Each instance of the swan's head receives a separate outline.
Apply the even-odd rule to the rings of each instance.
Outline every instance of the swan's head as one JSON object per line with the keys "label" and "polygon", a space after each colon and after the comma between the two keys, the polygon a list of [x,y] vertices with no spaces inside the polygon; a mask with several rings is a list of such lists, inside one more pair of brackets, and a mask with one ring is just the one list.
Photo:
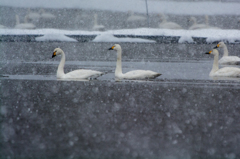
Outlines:
{"label": "swan's head", "polygon": [[55,48],[57,49],[54,49],[53,53],[52,58],[58,55],[62,54],[63,51],[59,48]]}
{"label": "swan's head", "polygon": [[214,48],[224,47],[225,46],[224,42],[219,42]]}
{"label": "swan's head", "polygon": [[110,48],[107,50],[121,50],[121,46],[118,44],[115,44]]}
{"label": "swan's head", "polygon": [[206,54],[211,54],[215,55],[219,54],[218,51],[219,50],[214,49],[210,51],[205,53]]}

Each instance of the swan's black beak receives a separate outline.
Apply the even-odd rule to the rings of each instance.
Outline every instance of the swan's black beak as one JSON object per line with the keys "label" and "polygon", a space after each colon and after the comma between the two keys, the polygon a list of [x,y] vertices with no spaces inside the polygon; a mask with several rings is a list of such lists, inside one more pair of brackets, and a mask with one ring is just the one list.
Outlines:
{"label": "swan's black beak", "polygon": [[53,52],[52,58],[56,56],[56,52]]}
{"label": "swan's black beak", "polygon": [[113,50],[114,48],[114,46],[112,46],[112,47],[107,50]]}
{"label": "swan's black beak", "polygon": [[215,49],[219,47],[220,45],[221,44],[217,44],[214,48]]}
{"label": "swan's black beak", "polygon": [[213,52],[211,51],[207,52],[204,54],[211,54]]}

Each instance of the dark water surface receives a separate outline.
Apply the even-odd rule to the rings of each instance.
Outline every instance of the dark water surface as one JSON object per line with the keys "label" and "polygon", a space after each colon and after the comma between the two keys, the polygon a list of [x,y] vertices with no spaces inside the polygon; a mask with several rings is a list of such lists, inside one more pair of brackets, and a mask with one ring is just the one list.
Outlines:
{"label": "dark water surface", "polygon": [[[175,159],[224,158],[240,158],[240,100],[239,96],[240,90],[239,78],[225,78],[211,79],[208,75],[212,67],[213,57],[203,54],[215,45],[207,44],[200,45],[188,44],[167,44],[121,43],[123,50],[123,71],[138,69],[149,69],[162,73],[163,75],[152,81],[115,81],[114,76],[116,52],[106,50],[114,44],[110,43],[1,43],[1,74],[8,77],[0,77],[1,95],[1,145],[0,150],[1,158],[152,158]],[[66,53],[66,72],[80,68],[90,68],[108,73],[97,80],[85,81],[57,80],[55,76],[60,57],[51,58],[54,47],[61,47]],[[228,45],[230,55],[237,55],[236,50],[239,50],[240,45]]]}

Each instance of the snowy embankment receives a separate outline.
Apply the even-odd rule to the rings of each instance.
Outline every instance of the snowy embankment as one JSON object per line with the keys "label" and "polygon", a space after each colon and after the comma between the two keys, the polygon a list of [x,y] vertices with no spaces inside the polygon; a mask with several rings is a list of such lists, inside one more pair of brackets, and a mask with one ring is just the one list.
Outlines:
{"label": "snowy embankment", "polygon": [[174,30],[164,29],[144,28],[140,28],[136,29],[131,29],[111,30],[103,32],[95,31],[90,31],[76,30],[72,31],[68,30],[50,29],[23,30],[17,29],[0,29],[0,35],[15,35],[13,36],[20,35],[43,35],[45,36],[36,38],[37,41],[77,41],[65,36],[89,36],[96,35],[97,37],[92,41],[97,42],[155,42],[151,40],[146,40],[138,38],[118,38],[113,36],[113,35],[136,36],[166,36],[181,37],[178,42],[181,43],[185,42],[189,42],[189,43],[193,42],[193,37],[198,38],[206,38],[206,42],[210,43],[216,41],[227,41],[233,43],[240,40],[240,30],[221,30],[217,29],[189,30]]}

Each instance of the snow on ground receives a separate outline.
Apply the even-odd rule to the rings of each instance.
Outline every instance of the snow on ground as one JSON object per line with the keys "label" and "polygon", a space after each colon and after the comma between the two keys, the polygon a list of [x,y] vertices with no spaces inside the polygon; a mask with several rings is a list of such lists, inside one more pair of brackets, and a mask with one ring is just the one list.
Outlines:
{"label": "snow on ground", "polygon": [[[193,36],[194,37],[198,37],[207,38],[207,42],[212,42],[216,41],[225,40],[231,42],[238,40],[239,42],[240,38],[240,30],[225,30],[213,29],[191,30],[173,30],[165,29],[145,28],[139,28],[135,29],[131,29],[111,30],[103,32],[97,31],[72,30],[48,29],[25,30],[17,29],[0,29],[0,35],[48,35],[47,37],[50,38],[55,38],[53,37],[49,37],[49,35],[54,35],[56,36],[57,34],[62,35],[100,35],[102,36],[98,36],[95,40],[101,39],[107,41],[108,36],[107,38],[106,36],[117,35],[125,35],[146,36],[178,36],[182,37],[179,41],[180,43],[185,41],[190,42]],[[110,37],[114,40],[114,37]],[[117,39],[120,40],[122,39]]]}
{"label": "snow on ground", "polygon": [[113,36],[113,34],[105,33],[99,35],[92,41],[95,42],[139,42],[143,43],[144,42],[148,43],[157,42],[153,40],[149,40],[138,38],[118,38]]}
{"label": "snow on ground", "polygon": [[43,36],[35,38],[37,42],[38,41],[63,41],[74,42],[78,42],[76,39],[70,38],[62,34],[46,34]]}
{"label": "snow on ground", "polygon": [[[39,1],[33,0],[0,0],[1,7],[2,6],[22,7],[27,8],[68,8],[89,9],[100,10],[115,11],[126,12],[130,10],[135,12],[142,13],[146,13],[146,9],[145,0],[86,0],[70,0],[66,1],[62,0],[43,0]],[[213,1],[193,2],[189,2],[185,1],[181,2],[175,1],[164,1],[148,0],[148,5],[149,13],[159,13],[183,15],[222,15],[226,14],[231,15],[240,15],[240,3],[236,2],[229,2]]]}
{"label": "snow on ground", "polygon": [[193,43],[194,41],[191,36],[181,36],[181,37],[178,42],[181,43],[185,43],[185,42],[189,43]]}

